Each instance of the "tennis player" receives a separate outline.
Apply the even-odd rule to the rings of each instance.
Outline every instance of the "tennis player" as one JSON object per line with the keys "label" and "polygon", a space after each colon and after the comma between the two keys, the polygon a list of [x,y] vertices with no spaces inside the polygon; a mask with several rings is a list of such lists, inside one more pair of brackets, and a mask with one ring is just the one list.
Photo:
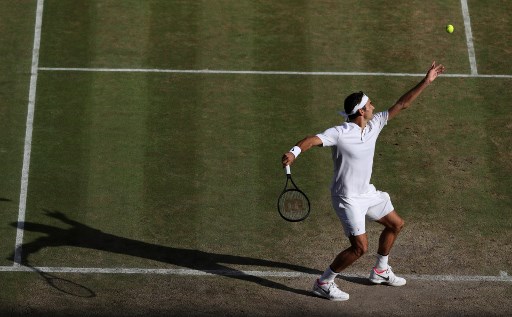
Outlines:
{"label": "tennis player", "polygon": [[383,127],[402,110],[409,108],[412,103],[445,69],[443,65],[433,62],[425,77],[414,87],[398,99],[396,103],[386,111],[374,113],[375,108],[370,98],[362,92],[357,92],[350,95],[344,100],[344,109],[347,120],[341,125],[330,128],[319,134],[302,139],[288,152],[282,156],[282,166],[292,165],[299,154],[308,150],[314,146],[331,147],[334,166],[334,173],[331,188],[332,205],[342,224],[344,231],[350,242],[350,247],[339,253],[321,276],[314,282],[313,293],[331,300],[348,300],[350,295],[340,290],[334,281],[336,276],[367,252],[368,240],[365,228],[365,219],[378,222],[384,227],[379,239],[376,264],[370,271],[369,280],[375,284],[385,284],[393,286],[402,286],[406,284],[406,280],[395,275],[388,263],[388,257],[395,240],[405,223],[394,209],[389,195],[385,192],[379,191],[370,183],[376,142]]}

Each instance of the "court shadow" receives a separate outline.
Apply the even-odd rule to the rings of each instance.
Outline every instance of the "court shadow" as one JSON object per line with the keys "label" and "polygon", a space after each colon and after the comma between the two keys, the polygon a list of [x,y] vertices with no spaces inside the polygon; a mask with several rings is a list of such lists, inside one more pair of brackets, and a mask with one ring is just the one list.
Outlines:
{"label": "court shadow", "polygon": [[[295,289],[290,287],[259,276],[249,275],[240,270],[233,269],[228,265],[237,265],[265,267],[310,274],[322,274],[320,271],[292,264],[255,258],[208,252],[190,249],[177,248],[149,243],[107,233],[101,231],[68,218],[65,214],[59,211],[44,210],[47,216],[58,220],[71,227],[65,229],[48,225],[30,222],[24,222],[23,227],[24,231],[39,232],[46,235],[22,245],[22,265],[30,266],[29,256],[43,249],[52,247],[71,246],[127,255],[166,263],[189,269],[197,270],[212,274],[226,276],[231,278],[255,283],[266,287],[295,293],[307,296],[312,296],[308,290]],[[17,227],[17,223],[11,225]]]}

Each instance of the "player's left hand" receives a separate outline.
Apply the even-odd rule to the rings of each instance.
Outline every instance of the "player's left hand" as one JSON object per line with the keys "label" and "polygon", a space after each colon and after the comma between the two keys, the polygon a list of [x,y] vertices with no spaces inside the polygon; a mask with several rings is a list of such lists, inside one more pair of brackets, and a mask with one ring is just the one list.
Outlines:
{"label": "player's left hand", "polygon": [[428,82],[429,83],[430,83],[435,80],[438,76],[439,75],[444,72],[445,68],[444,65],[440,64],[436,65],[434,60],[430,68],[427,73],[426,78]]}

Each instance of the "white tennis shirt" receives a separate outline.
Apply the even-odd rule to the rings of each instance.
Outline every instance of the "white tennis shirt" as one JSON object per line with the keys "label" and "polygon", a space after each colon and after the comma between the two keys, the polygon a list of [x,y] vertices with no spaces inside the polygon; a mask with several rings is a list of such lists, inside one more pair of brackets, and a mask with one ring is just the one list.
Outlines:
{"label": "white tennis shirt", "polygon": [[345,196],[343,197],[355,196],[367,193],[376,189],[370,183],[372,172],[374,154],[377,139],[381,131],[387,123],[389,113],[385,111],[374,114],[374,116],[367,124],[363,131],[356,123],[346,122],[339,126],[332,127],[316,135],[322,140],[323,146],[327,146],[332,147],[332,157],[334,165],[334,173],[331,188],[331,194],[334,196]]}

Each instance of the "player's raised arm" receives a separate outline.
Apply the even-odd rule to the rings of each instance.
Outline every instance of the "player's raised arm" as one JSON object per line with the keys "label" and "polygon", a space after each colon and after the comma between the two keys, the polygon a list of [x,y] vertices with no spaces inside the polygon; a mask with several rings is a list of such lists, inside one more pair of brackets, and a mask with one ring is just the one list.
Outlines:
{"label": "player's raised arm", "polygon": [[438,77],[438,75],[444,72],[445,68],[442,64],[436,65],[434,60],[431,66],[426,75],[417,85],[402,96],[398,100],[388,111],[389,115],[388,120],[390,120],[398,114],[401,110],[406,109],[410,106],[415,99],[421,94],[426,87]]}
{"label": "player's raised arm", "polygon": [[282,162],[283,166],[290,165],[292,164],[300,153],[308,150],[312,147],[314,146],[318,146],[322,145],[322,140],[317,136],[307,136],[307,137],[301,140],[288,152],[282,155]]}

